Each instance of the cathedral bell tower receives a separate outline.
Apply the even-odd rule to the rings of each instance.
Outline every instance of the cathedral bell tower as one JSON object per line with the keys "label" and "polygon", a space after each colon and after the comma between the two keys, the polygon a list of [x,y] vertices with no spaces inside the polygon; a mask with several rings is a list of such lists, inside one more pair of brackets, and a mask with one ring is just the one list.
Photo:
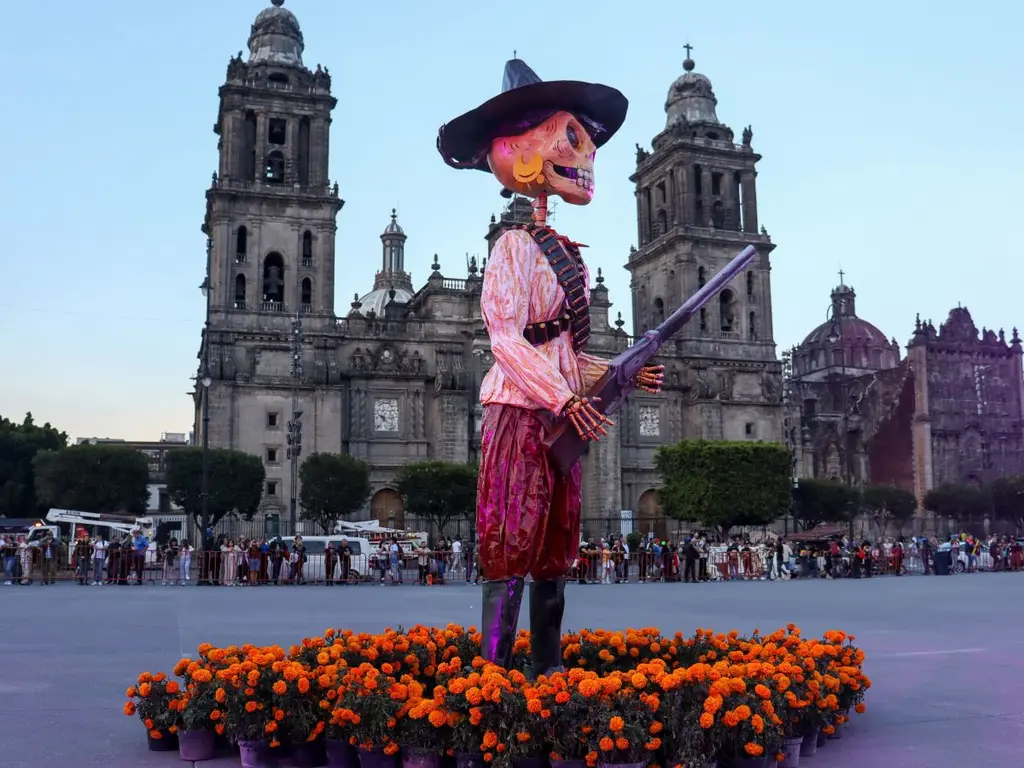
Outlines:
{"label": "cathedral bell tower", "polygon": [[284,328],[296,312],[310,316],[303,320],[307,328],[325,327],[333,321],[336,217],[344,203],[328,180],[329,132],[335,100],[331,93],[331,77],[326,69],[309,70],[303,63],[304,38],[295,15],[283,7],[284,0],[272,0],[272,6],[260,12],[252,25],[247,59],[240,53],[229,61],[225,83],[219,89],[220,103],[214,130],[218,136],[219,166],[208,192],[204,230],[211,242],[210,265],[210,322],[212,329]]}
{"label": "cathedral bell tower", "polygon": [[637,203],[638,242],[626,265],[632,276],[634,335],[656,327],[748,244],[756,246],[758,257],[663,349],[670,381],[676,378],[684,411],[682,436],[732,440],[781,440],[781,365],[776,358],[773,331],[769,256],[774,247],[758,219],[756,185],[758,154],[752,149],[752,128],[743,129],[741,143],[734,142],[734,132],[717,115],[718,102],[708,77],[696,72],[688,44],[683,73],[670,87],[665,106],[666,126],[653,140],[650,153],[637,144],[636,170],[632,177]]}

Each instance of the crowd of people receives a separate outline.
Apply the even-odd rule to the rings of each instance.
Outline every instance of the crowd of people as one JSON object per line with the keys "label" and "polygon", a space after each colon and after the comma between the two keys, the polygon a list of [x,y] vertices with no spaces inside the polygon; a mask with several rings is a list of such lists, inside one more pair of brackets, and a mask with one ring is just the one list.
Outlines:
{"label": "crowd of people", "polygon": [[[197,552],[186,539],[172,538],[153,545],[141,529],[106,537],[81,535],[68,547],[46,530],[42,536],[1,535],[0,547],[5,585],[38,583],[50,585],[70,570],[79,585],[141,585],[148,582],[182,586],[191,582],[223,586],[301,584],[347,585],[362,580],[378,580],[382,584],[443,584],[451,580],[479,583],[474,541],[442,537],[432,543],[385,539],[358,559],[346,538],[328,542],[312,563],[302,536],[284,539],[209,537],[207,547]],[[645,537],[611,536],[607,538],[589,537],[581,543],[569,577],[582,584],[618,584],[630,582],[693,582],[804,578],[868,578],[882,574],[935,573],[938,553],[948,553],[948,567],[954,572],[1024,569],[1024,539],[1001,535],[982,538],[963,533],[940,539],[933,537],[882,537],[875,541],[852,541],[845,535],[816,540],[811,532],[791,537],[770,537],[755,541],[743,534],[722,542],[698,530],[676,540]]]}

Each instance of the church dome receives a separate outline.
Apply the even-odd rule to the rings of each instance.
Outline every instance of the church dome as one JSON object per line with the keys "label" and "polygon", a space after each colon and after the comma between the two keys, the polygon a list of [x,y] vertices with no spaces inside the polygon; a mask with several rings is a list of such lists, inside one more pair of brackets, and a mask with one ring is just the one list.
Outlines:
{"label": "church dome", "polygon": [[359,310],[364,316],[368,316],[372,313],[378,317],[383,317],[385,313],[385,307],[392,301],[399,303],[406,303],[411,300],[413,293],[403,288],[394,288],[389,286],[375,289],[359,299]]}
{"label": "church dome", "polygon": [[806,380],[822,379],[845,370],[847,375],[856,376],[894,368],[900,362],[900,348],[895,339],[889,340],[877,326],[856,315],[856,294],[852,287],[840,283],[831,293],[832,304],[829,318],[810,332],[794,350],[793,356],[794,374],[796,378]]}
{"label": "church dome", "polygon": [[264,63],[295,67],[303,67],[302,56],[304,48],[304,39],[297,19],[293,13],[283,7],[284,0],[272,0],[272,6],[260,12],[253,23],[248,43],[250,54],[249,63]]}
{"label": "church dome", "polygon": [[711,82],[705,75],[695,72],[695,63],[689,56],[683,63],[684,73],[670,87],[665,106],[667,117],[666,128],[678,124],[696,123],[721,125],[716,113],[717,99],[714,94]]}

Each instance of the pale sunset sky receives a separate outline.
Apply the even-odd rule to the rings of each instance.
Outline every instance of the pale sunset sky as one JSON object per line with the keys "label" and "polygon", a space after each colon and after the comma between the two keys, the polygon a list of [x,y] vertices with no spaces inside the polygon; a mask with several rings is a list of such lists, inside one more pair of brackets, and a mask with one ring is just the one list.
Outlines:
{"label": "pale sunset sky", "polygon": [[[285,0],[305,31],[305,64],[329,67],[337,99],[331,141],[331,174],[347,203],[338,220],[336,312],[346,313],[353,293],[369,291],[381,258],[380,235],[394,206],[407,235],[406,267],[421,286],[435,252],[447,277],[465,277],[466,254],[482,254],[488,218],[502,207],[498,184],[487,175],[446,168],[434,148],[437,126],[499,92],[504,61],[515,51],[543,78],[593,80],[618,87],[631,101],[625,127],[596,157],[596,200],[587,208],[559,205],[554,224],[584,244],[592,271],[602,267],[614,304],[629,320],[628,249],[636,240],[636,208],[631,182],[636,142],[646,146],[664,126],[664,101],[691,43],[697,69],[713,82],[720,118],[737,132],[752,124],[759,164],[759,216],[776,244],[772,271],[775,333],[779,354],[823,321],[840,267],[856,290],[858,314],[905,344],[918,314],[938,324],[958,302],[970,309],[979,328],[1024,325],[1017,240],[1024,168],[1024,58],[1020,54],[1024,5],[993,0],[867,0],[857,3],[737,0],[731,3],[619,2],[557,3]],[[0,2],[7,181],[0,189],[4,290],[0,303],[0,415],[20,420],[27,410],[73,435],[145,439],[192,428],[191,388],[205,307],[198,288],[205,271],[204,194],[216,165],[217,94],[230,56],[245,48],[251,22],[270,0],[33,0]]]}

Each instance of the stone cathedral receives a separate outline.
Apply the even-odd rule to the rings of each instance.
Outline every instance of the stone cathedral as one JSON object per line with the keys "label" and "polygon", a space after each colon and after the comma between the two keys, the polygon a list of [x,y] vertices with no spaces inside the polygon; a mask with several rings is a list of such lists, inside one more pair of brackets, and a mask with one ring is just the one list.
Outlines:
{"label": "stone cathedral", "polygon": [[[204,231],[208,238],[211,289],[209,318],[199,359],[209,361],[209,444],[259,454],[266,464],[265,513],[285,514],[292,493],[286,438],[295,386],[303,416],[303,457],[315,452],[346,452],[366,460],[372,467],[373,494],[366,514],[394,526],[412,525],[392,484],[397,468],[414,460],[476,461],[479,445],[478,387],[492,360],[478,305],[486,260],[469,262],[466,277],[445,277],[436,255],[426,280],[417,285],[405,262],[406,235],[394,212],[382,215],[381,262],[371,291],[355,297],[344,317],[335,315],[335,246],[342,201],[338,185],[328,180],[329,130],[334,105],[329,70],[303,64],[304,39],[297,18],[276,0],[252,24],[247,55],[230,59],[216,123],[220,164],[208,191]],[[667,99],[667,123],[648,152],[637,146],[638,247],[629,253],[635,335],[653,327],[749,242],[758,246],[759,259],[665,350],[666,392],[657,398],[638,393],[618,416],[613,434],[593,448],[585,461],[584,530],[598,536],[617,529],[622,510],[632,510],[644,530],[662,531],[653,458],[657,445],[690,437],[781,441],[781,372],[773,340],[769,257],[773,246],[758,220],[751,130],[735,145],[732,130],[717,119],[712,86],[688,58]],[[631,343],[621,317],[610,323],[610,300],[599,269],[592,290],[592,352],[610,357]],[[529,201],[515,198],[481,230],[490,247],[507,225],[529,219]],[[302,321],[302,379],[291,376],[291,325],[297,315]],[[202,434],[201,394],[196,392],[196,434]]]}

